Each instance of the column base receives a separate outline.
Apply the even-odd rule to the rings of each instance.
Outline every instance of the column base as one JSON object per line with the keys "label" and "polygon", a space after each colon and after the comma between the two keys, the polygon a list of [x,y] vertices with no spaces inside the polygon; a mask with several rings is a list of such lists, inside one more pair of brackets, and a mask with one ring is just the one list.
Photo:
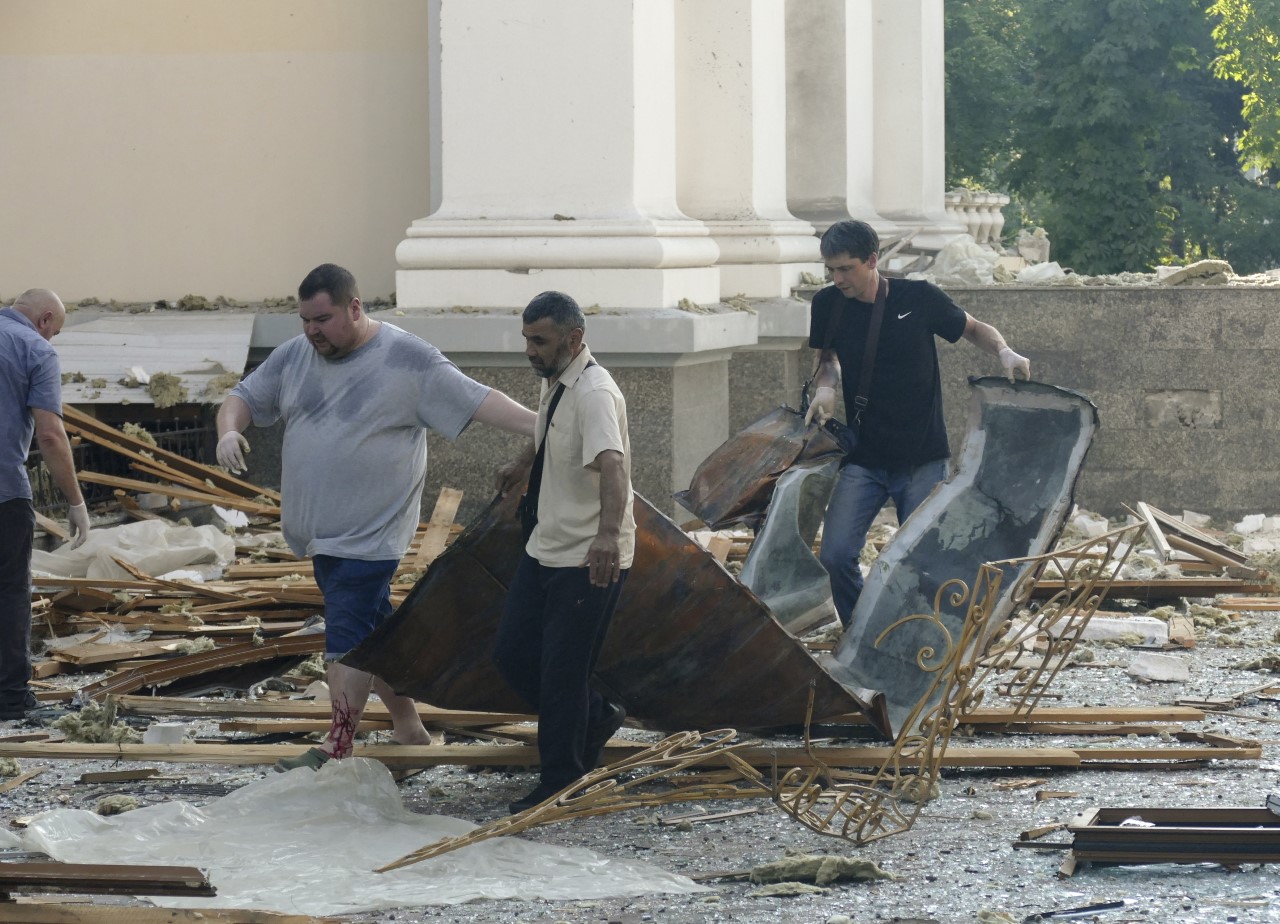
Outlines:
{"label": "column base", "polygon": [[603,308],[678,308],[683,299],[702,306],[720,302],[720,271],[713,266],[666,269],[650,268],[617,269],[605,268],[533,268],[521,271],[494,269],[402,269],[397,272],[397,306],[404,308],[452,308],[467,307],[487,309],[523,308],[535,295],[548,290],[559,290],[571,295],[584,309],[594,305]]}
{"label": "column base", "polygon": [[727,298],[742,295],[751,298],[777,298],[789,296],[794,286],[802,284],[802,274],[808,273],[822,279],[825,267],[818,261],[804,263],[720,264],[722,297]]}

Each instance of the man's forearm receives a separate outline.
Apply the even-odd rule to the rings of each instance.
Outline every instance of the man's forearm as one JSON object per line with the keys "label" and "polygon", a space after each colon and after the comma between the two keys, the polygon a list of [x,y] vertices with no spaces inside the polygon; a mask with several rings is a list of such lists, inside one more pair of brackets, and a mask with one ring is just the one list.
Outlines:
{"label": "man's forearm", "polygon": [[491,389],[474,414],[473,420],[507,431],[532,438],[534,434],[537,415],[497,389]]}
{"label": "man's forearm", "polygon": [[1000,351],[1008,346],[1000,332],[994,327],[969,316],[964,333],[964,339],[991,355],[999,356]]}
{"label": "man's forearm", "polygon": [[244,429],[248,427],[252,421],[252,415],[249,407],[244,400],[232,394],[225,399],[219,409],[216,420],[218,436],[222,437],[228,432],[233,430],[239,433],[243,433]]}
{"label": "man's forearm", "polygon": [[813,388],[828,387],[838,391],[841,380],[841,367],[834,350],[823,350],[820,354],[819,364],[813,379]]}
{"label": "man's forearm", "polygon": [[612,450],[608,450],[600,454],[600,496],[601,512],[597,536],[616,539],[620,533],[625,511],[627,481],[622,453]]}
{"label": "man's forearm", "polygon": [[75,506],[85,503],[76,475],[71,447],[61,420],[57,415],[47,411],[36,412],[37,430],[37,443],[43,460],[55,483],[71,505]]}

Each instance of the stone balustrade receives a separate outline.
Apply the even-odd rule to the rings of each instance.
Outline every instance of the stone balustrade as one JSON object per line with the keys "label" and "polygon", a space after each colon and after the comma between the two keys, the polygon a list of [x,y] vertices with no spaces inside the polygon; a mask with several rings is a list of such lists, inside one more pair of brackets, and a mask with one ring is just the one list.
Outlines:
{"label": "stone balustrade", "polygon": [[945,207],[947,216],[965,225],[968,232],[978,244],[999,245],[1005,220],[1002,210],[1010,201],[1010,197],[1004,194],[964,189],[948,191],[945,196]]}

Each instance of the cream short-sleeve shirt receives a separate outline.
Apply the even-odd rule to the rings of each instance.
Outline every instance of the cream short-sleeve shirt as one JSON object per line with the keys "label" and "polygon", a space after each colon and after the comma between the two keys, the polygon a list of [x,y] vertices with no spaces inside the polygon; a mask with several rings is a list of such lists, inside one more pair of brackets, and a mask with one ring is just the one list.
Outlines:
{"label": "cream short-sleeve shirt", "polygon": [[635,534],[631,480],[631,462],[625,400],[608,371],[593,361],[585,344],[558,379],[565,387],[548,430],[545,418],[556,387],[543,383],[536,434],[547,432],[538,508],[538,521],[525,550],[542,565],[549,567],[584,567],[588,550],[598,531],[601,510],[599,469],[596,460],[602,451],[613,450],[622,453],[626,478],[626,498],[619,538],[620,566],[629,569],[634,556]]}

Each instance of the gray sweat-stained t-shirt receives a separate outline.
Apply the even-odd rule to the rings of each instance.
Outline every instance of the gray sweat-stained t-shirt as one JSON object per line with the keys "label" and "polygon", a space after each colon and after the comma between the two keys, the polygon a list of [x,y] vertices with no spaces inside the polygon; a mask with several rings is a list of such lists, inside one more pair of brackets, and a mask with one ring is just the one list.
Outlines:
{"label": "gray sweat-stained t-shirt", "polygon": [[398,560],[408,548],[416,527],[427,464],[426,427],[453,441],[463,432],[490,389],[466,376],[431,344],[384,321],[374,336],[354,352],[338,360],[324,359],[302,335],[281,345],[230,393],[247,402],[255,426],[268,426],[283,418],[285,425],[282,455],[282,525],[285,539],[295,554],[311,556],[322,554],[361,560]]}

